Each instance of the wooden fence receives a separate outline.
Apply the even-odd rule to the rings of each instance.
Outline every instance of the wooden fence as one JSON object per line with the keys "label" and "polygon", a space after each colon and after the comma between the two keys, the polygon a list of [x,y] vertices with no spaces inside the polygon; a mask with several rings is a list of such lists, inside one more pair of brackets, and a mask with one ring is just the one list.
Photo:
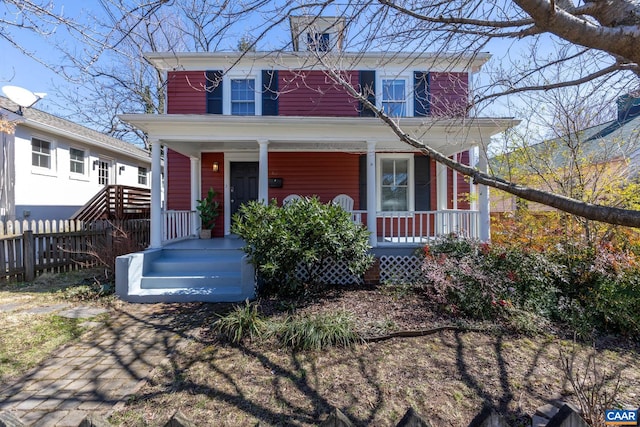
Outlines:
{"label": "wooden fence", "polygon": [[[580,416],[576,410],[568,405],[563,405],[555,416],[542,426],[549,427],[590,427]],[[485,409],[472,420],[468,427],[512,427],[497,413],[489,409]],[[428,427],[433,426],[430,422],[410,408],[395,427]],[[334,409],[325,420],[320,423],[318,427],[354,427],[351,422],[339,409]],[[196,427],[198,426],[178,410],[164,425],[164,427]],[[78,423],[78,427],[107,427],[113,425],[100,415],[88,414],[85,419]],[[0,426],[15,427],[21,427],[25,425],[9,413],[0,413]],[[534,422],[534,427],[541,425]]]}
{"label": "wooden fence", "polygon": [[31,281],[39,274],[46,272],[57,273],[82,269],[99,265],[97,255],[104,260],[120,254],[142,249],[148,246],[150,237],[149,220],[130,220],[114,221],[100,220],[91,222],[73,221],[13,221],[6,223],[0,222],[0,281]]}

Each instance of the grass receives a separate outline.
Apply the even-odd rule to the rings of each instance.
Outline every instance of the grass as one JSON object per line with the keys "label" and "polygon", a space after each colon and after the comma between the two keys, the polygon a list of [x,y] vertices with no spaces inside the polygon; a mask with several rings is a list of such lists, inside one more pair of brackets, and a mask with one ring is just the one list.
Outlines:
{"label": "grass", "polygon": [[85,330],[78,325],[86,319],[70,319],[51,314],[47,315],[37,315],[24,313],[0,315],[3,331],[0,337],[0,379],[15,376],[35,366],[54,350],[67,343],[78,338]]}
{"label": "grass", "polygon": [[[28,283],[0,284],[0,306],[6,306],[6,310],[0,310],[0,323],[2,330],[0,337],[0,381],[3,382],[20,375],[43,361],[56,349],[79,338],[86,330],[79,325],[86,319],[69,319],[53,313],[37,313],[37,308],[60,304],[67,304],[71,307],[87,303],[68,297],[76,294],[75,288],[83,289],[82,294],[85,295],[86,283],[94,283],[94,277],[99,276],[100,272],[93,270],[60,274],[45,274]],[[101,304],[110,299],[104,297],[99,303]]]}

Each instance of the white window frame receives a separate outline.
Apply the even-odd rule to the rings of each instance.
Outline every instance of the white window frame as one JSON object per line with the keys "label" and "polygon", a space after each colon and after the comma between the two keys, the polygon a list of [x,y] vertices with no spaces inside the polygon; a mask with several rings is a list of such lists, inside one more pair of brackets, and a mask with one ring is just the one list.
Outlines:
{"label": "white window frame", "polygon": [[[53,139],[40,135],[32,134],[29,141],[31,169],[32,174],[44,175],[51,176],[57,176],[57,141]],[[33,144],[32,146],[33,139],[37,139],[44,142],[48,142],[50,145],[50,168],[41,167],[33,165]]]}
{"label": "white window frame", "polygon": [[[69,156],[69,178],[72,179],[88,181],[89,179],[89,162],[90,154],[88,150],[84,148],[70,146],[68,150]],[[70,166],[72,161],[71,154],[72,149],[78,150],[84,152],[83,159],[83,166],[84,172],[82,173],[72,172]]]}
{"label": "white window frame", "polygon": [[[415,185],[414,162],[414,157],[413,153],[398,153],[392,154],[388,153],[382,154],[379,153],[376,157],[376,185],[377,211],[382,211],[382,160],[408,160],[408,181],[407,183],[408,211],[395,211],[398,212],[413,212],[415,209]],[[383,211],[386,212],[395,212],[393,211]]]}
{"label": "white window frame", "polygon": [[376,106],[382,110],[383,98],[383,80],[403,80],[405,83],[405,107],[406,115],[397,117],[414,117],[414,93],[415,89],[413,85],[413,76],[406,73],[376,73]]}
{"label": "white window frame", "polygon": [[255,94],[254,98],[255,106],[255,116],[262,116],[262,108],[261,95],[262,81],[261,74],[252,73],[246,72],[248,73],[236,73],[223,76],[223,115],[232,115],[231,88],[231,80],[246,80],[253,79],[254,81]]}
{"label": "white window frame", "polygon": [[[138,179],[137,178],[138,185],[142,185],[147,186],[149,185],[149,168],[145,166],[138,166],[138,171],[137,175]],[[140,183],[140,179],[142,176],[140,173],[140,169],[144,169],[145,171],[144,177],[145,179],[145,183]]]}

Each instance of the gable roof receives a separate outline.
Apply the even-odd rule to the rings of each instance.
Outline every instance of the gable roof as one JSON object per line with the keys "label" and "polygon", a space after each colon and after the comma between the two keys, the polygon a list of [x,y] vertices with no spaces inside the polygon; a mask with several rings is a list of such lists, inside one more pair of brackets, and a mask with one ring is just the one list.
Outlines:
{"label": "gable roof", "polygon": [[[105,149],[111,151],[116,151],[127,155],[133,157],[150,162],[150,152],[134,145],[73,122],[31,107],[32,108],[24,108],[22,116],[16,116],[24,119],[16,124],[29,127],[74,140]],[[3,110],[15,116],[14,112],[20,108],[17,104],[5,97],[0,96],[0,113]]]}

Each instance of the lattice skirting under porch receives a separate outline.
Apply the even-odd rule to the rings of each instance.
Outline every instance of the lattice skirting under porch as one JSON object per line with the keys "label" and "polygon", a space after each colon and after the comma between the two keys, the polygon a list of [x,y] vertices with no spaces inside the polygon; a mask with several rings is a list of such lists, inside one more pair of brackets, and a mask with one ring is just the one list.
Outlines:
{"label": "lattice skirting under porch", "polygon": [[[398,284],[413,283],[419,280],[421,275],[421,260],[415,256],[396,256],[384,255],[379,258],[380,283],[389,283]],[[351,273],[346,263],[340,260],[333,260],[327,265],[318,282],[322,284],[343,285],[359,285],[364,283],[363,276],[356,276]],[[302,268],[298,268],[297,274],[297,278],[302,281],[307,280],[306,273]]]}

